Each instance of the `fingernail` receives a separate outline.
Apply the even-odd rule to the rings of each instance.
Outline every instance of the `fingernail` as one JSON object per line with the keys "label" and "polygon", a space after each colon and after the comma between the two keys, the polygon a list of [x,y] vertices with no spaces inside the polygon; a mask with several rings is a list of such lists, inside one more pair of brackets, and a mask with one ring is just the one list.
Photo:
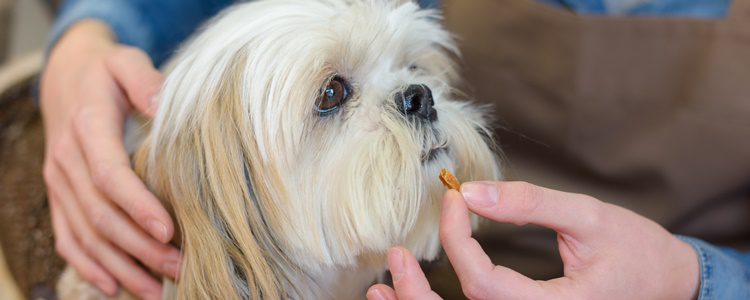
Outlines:
{"label": "fingernail", "polygon": [[465,200],[473,206],[482,208],[494,206],[498,203],[499,197],[499,192],[497,188],[494,184],[483,182],[470,182],[462,185],[461,192]]}
{"label": "fingernail", "polygon": [[370,300],[386,300],[386,299],[383,294],[379,289],[375,288],[374,289],[370,289],[367,294],[367,299]]}
{"label": "fingernail", "polygon": [[168,241],[167,231],[166,226],[162,223],[154,219],[150,219],[152,220],[147,221],[147,224],[148,230],[152,236],[159,240],[159,241],[166,242]]}
{"label": "fingernail", "polygon": [[401,279],[405,273],[404,256],[401,250],[396,248],[391,248],[388,253],[389,259],[389,265],[391,274],[394,282],[395,282]]}

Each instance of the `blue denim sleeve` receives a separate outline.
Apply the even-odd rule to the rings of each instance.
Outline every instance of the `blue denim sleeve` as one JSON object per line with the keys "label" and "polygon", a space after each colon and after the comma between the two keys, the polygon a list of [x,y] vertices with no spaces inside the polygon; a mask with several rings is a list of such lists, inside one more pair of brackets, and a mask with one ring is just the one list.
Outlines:
{"label": "blue denim sleeve", "polygon": [[[150,55],[157,67],[173,52],[177,45],[187,38],[204,21],[234,2],[234,0],[89,0],[67,0],[63,3],[53,28],[48,48],[51,48],[68,28],[76,22],[86,19],[96,19],[107,23],[115,33],[120,43],[140,48]],[[440,0],[418,0],[423,7],[438,7]]]}
{"label": "blue denim sleeve", "polygon": [[439,8],[440,6],[440,0],[419,0],[418,2],[421,7],[428,8]]}
{"label": "blue denim sleeve", "polygon": [[235,1],[232,0],[85,0],[68,0],[63,3],[53,27],[49,47],[55,44],[65,31],[76,22],[86,19],[96,19],[107,23],[115,33],[120,43],[137,47],[149,54],[156,65],[160,65],[174,50],[176,46],[189,36],[204,21],[214,15],[219,11]]}
{"label": "blue denim sleeve", "polygon": [[716,19],[721,19],[726,17],[732,0],[538,0],[555,6],[566,7],[578,13],[585,14],[614,15],[647,16],[662,16],[685,17]]}
{"label": "blue denim sleeve", "polygon": [[750,253],[742,253],[732,249],[714,246],[698,239],[682,236],[677,237],[693,247],[698,255],[701,272],[701,280],[698,300],[730,299],[750,299]]}

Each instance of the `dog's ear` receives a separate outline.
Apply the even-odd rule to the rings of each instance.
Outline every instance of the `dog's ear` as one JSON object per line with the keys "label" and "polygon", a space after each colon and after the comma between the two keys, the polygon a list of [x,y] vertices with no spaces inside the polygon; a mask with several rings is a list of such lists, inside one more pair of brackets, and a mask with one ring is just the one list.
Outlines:
{"label": "dog's ear", "polygon": [[[262,174],[269,174],[267,170],[253,169],[252,161],[261,161],[253,156],[257,150],[240,97],[243,60],[229,65],[219,80],[206,79],[202,84],[217,84],[207,89],[214,92],[209,95],[199,95],[200,99],[168,99],[160,109],[179,111],[183,102],[198,103],[185,119],[171,118],[170,111],[160,113],[160,123],[140,147],[134,159],[137,170],[156,194],[172,210],[181,234],[181,244],[184,259],[177,285],[177,299],[274,299],[287,297],[282,288],[286,283],[283,265],[287,265],[284,254],[278,249],[274,232],[268,225],[275,223],[271,217],[268,184],[256,182],[253,178]],[[177,71],[168,83],[177,86],[185,84]],[[174,87],[166,86],[162,97],[179,97],[179,93],[169,92]]]}

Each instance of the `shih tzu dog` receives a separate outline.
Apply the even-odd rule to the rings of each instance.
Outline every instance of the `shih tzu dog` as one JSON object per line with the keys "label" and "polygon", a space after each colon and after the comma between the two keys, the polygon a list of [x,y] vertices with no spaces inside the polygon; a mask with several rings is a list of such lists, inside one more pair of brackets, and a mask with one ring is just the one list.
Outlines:
{"label": "shih tzu dog", "polygon": [[[386,269],[385,253],[390,246],[404,245],[421,260],[435,260],[440,250],[438,231],[441,198],[445,190],[437,179],[441,167],[451,170],[462,180],[499,179],[500,172],[483,109],[455,98],[457,48],[448,32],[441,28],[439,14],[408,1],[368,0],[266,0],[235,5],[221,14],[179,51],[160,96],[159,111],[134,156],[136,169],[155,194],[171,209],[179,226],[178,244],[184,255],[180,278],[166,289],[167,298],[188,299],[363,299],[366,290]],[[60,289],[73,289],[69,280]]]}

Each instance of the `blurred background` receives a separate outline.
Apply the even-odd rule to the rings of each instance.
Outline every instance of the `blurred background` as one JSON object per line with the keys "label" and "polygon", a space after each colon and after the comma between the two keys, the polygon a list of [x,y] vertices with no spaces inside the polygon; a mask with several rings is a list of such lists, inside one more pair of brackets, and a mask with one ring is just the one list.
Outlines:
{"label": "blurred background", "polygon": [[[29,82],[33,81],[42,63],[44,49],[51,26],[54,13],[54,0],[0,0],[0,170],[0,181],[2,193],[6,196],[0,198],[0,223],[16,222],[8,215],[17,215],[25,209],[9,208],[6,200],[25,192],[39,188],[39,184],[18,179],[18,174],[12,171],[9,162],[17,158],[25,163],[25,157],[19,157],[11,146],[20,140],[20,132],[31,129],[41,134],[41,129],[38,125],[38,115],[27,105],[18,106],[20,102],[13,99],[28,99],[30,95]],[[4,259],[4,252],[15,254],[16,250],[27,251],[36,248],[32,243],[20,243],[26,246],[18,249],[4,249],[0,246],[0,299],[7,300],[22,299],[21,293],[16,288]],[[25,240],[49,240],[49,234],[45,234],[46,230],[39,230],[41,223],[37,220],[29,220],[22,227],[24,236],[18,236],[4,229],[1,235],[5,241],[21,238]],[[37,194],[36,199],[31,199],[29,208],[35,211],[43,211],[45,207],[41,200],[43,196]],[[27,268],[29,262],[24,259],[17,260],[8,263],[17,268]],[[49,251],[41,251],[37,250],[37,257],[47,257],[46,262],[55,255]],[[20,150],[28,153],[30,148],[24,146],[22,141]],[[54,268],[59,263],[51,263],[47,266]],[[8,186],[20,186],[17,190]],[[25,230],[34,228],[37,230]],[[40,294],[46,294],[45,290]]]}
{"label": "blurred background", "polygon": [[51,26],[53,15],[53,1],[45,0],[0,0],[0,59],[3,65],[10,61],[32,54],[36,51],[43,51],[44,46]]}

